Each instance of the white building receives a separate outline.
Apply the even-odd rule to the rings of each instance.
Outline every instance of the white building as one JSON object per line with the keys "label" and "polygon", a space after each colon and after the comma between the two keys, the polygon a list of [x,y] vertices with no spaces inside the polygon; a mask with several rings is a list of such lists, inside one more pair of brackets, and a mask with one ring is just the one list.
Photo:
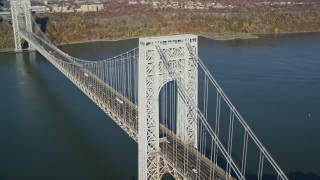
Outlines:
{"label": "white building", "polygon": [[132,0],[127,3],[130,5],[134,5],[138,4],[138,2],[134,0]]}
{"label": "white building", "polygon": [[76,11],[72,8],[67,7],[69,6],[60,6],[55,4],[55,5],[52,6],[52,12],[68,13],[74,12]]}
{"label": "white building", "polygon": [[52,7],[52,12],[62,12],[63,7],[62,6],[54,5]]}
{"label": "white building", "polygon": [[49,12],[49,8],[48,8],[45,6],[31,6],[31,11],[35,13],[45,13]]}
{"label": "white building", "polygon": [[76,11],[85,12],[99,11],[103,10],[103,4],[84,4],[86,5],[82,5],[81,4],[80,9],[79,9]]}

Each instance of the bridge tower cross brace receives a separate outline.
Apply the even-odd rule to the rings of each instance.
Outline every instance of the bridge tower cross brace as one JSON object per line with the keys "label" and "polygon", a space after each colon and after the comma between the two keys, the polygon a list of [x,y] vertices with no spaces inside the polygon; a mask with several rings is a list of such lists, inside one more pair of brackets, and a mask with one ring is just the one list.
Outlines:
{"label": "bridge tower cross brace", "polygon": [[[158,153],[160,151],[159,146],[159,94],[161,89],[168,81],[177,81],[171,77],[164,64],[167,62],[178,76],[179,80],[185,87],[189,96],[197,105],[198,97],[198,75],[197,64],[191,57],[190,53],[187,48],[187,42],[193,48],[197,55],[198,49],[198,40],[196,35],[178,35],[176,36],[152,37],[139,39],[139,58],[138,65],[139,69],[138,88],[138,138],[138,172],[139,180],[154,179],[160,179],[160,167],[159,163],[160,157]],[[194,120],[196,112],[191,106],[183,102],[182,98],[179,94],[177,97],[177,136],[182,140],[197,148],[197,141],[198,137],[197,130],[197,124]],[[160,56],[157,47],[159,47],[165,56],[167,61],[165,62]]]}
{"label": "bridge tower cross brace", "polygon": [[[10,3],[11,7],[12,23],[14,35],[15,47],[15,51],[18,52],[22,51],[21,41],[21,37],[19,33],[20,27],[21,26],[25,26],[25,30],[31,33],[33,32],[32,25],[31,7],[30,0],[11,0]],[[28,50],[34,50],[34,48],[29,44]],[[24,21],[23,23],[23,19],[24,17]]]}

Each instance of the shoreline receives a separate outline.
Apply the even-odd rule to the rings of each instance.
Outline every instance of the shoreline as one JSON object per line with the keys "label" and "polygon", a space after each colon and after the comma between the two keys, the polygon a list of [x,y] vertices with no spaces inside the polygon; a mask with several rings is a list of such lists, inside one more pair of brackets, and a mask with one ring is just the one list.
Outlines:
{"label": "shoreline", "polygon": [[114,42],[127,40],[136,39],[144,36],[139,36],[141,37],[134,37],[126,38],[110,39],[105,39],[89,40],[78,41],[67,43],[62,43],[56,45],[58,46],[70,45],[77,44],[85,43],[98,42]]}
{"label": "shoreline", "polygon": [[[225,34],[207,33],[196,33],[196,35],[206,38],[219,41],[227,41],[239,39],[259,39],[259,36],[268,35],[277,35],[296,34],[305,34],[316,33],[320,33],[320,31],[312,31],[308,32],[291,32],[271,33],[258,34],[242,33]],[[97,42],[114,42],[128,40],[140,38],[146,36],[139,36],[137,37],[124,38],[112,39],[102,39],[92,40],[76,41],[74,42],[57,44],[57,46],[71,45],[76,44],[86,43]],[[185,34],[191,34],[189,33],[182,33]],[[171,35],[177,35],[175,34],[168,34]],[[169,35],[165,35],[163,36],[167,36]]]}
{"label": "shoreline", "polygon": [[[229,40],[240,39],[254,39],[259,38],[259,36],[254,34],[243,34],[245,33],[237,34],[238,33],[232,34],[228,34],[222,35],[211,33],[197,33],[196,35],[210,39],[222,41],[225,40],[225,41]],[[86,43],[97,42],[113,42],[129,40],[145,37],[146,36],[139,36],[137,37],[124,38],[112,39],[104,39],[90,40],[76,41],[74,42],[57,44],[57,46],[71,45],[76,44]],[[164,36],[177,35],[175,34],[171,34],[169,35],[162,35]],[[184,33],[187,34],[191,34],[189,33]]]}
{"label": "shoreline", "polygon": [[9,52],[15,52],[15,49],[13,48],[3,48],[5,49],[0,49],[0,53]]}
{"label": "shoreline", "polygon": [[258,39],[259,37],[258,35],[252,34],[239,33],[237,34],[238,33],[232,34],[219,34],[211,33],[213,34],[209,33],[202,33],[204,34],[199,34],[199,36],[200,36],[211,39],[219,41],[228,41],[238,39]]}
{"label": "shoreline", "polygon": [[[197,33],[196,35],[206,38],[218,41],[227,41],[239,39],[243,40],[246,39],[258,39],[260,35],[277,35],[296,34],[305,34],[316,33],[320,33],[320,31],[315,31],[311,32],[291,32],[271,33],[259,34],[241,33],[231,33],[227,34],[209,33]],[[78,41],[67,43],[56,44],[56,46],[61,46],[79,44],[85,43],[102,42],[113,42],[129,40],[136,39],[142,37],[146,37],[144,36],[139,36],[137,37],[124,38],[112,39],[104,39],[88,40]],[[15,52],[15,48],[5,48],[1,49],[0,47],[0,53],[7,52]]]}
{"label": "shoreline", "polygon": [[[222,35],[216,34],[202,33],[198,33],[197,36],[206,37],[204,38],[212,39],[218,41],[226,41],[238,39],[255,39],[259,38],[259,36],[254,34],[228,34]],[[113,39],[104,39],[90,40],[76,41],[74,42],[57,44],[57,46],[61,46],[77,44],[85,43],[98,42],[111,42],[124,41],[133,39],[137,39],[143,37],[147,37],[145,36],[140,36],[136,37],[123,38]],[[168,35],[163,35],[166,36],[170,36]],[[174,35],[176,34],[172,34],[170,35]],[[191,33],[186,33],[189,34]]]}

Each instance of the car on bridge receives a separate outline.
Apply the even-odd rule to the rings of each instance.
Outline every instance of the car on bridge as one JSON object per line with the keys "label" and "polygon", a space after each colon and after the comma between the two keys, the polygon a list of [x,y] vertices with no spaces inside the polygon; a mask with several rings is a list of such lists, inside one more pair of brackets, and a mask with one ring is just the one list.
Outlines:
{"label": "car on bridge", "polygon": [[198,172],[194,167],[192,170],[196,175]]}
{"label": "car on bridge", "polygon": [[117,97],[114,99],[119,102],[121,104],[123,104],[123,100],[122,100]]}

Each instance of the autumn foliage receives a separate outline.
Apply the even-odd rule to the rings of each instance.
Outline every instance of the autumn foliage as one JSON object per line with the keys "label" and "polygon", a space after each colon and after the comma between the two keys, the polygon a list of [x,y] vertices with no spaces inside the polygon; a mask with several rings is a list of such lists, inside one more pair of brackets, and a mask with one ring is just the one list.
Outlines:
{"label": "autumn foliage", "polygon": [[218,34],[243,33],[258,34],[281,33],[320,32],[320,12],[245,12],[237,13],[233,12],[227,13],[219,13],[207,11],[198,11],[182,10],[178,12],[171,10],[155,10],[146,8],[140,12],[133,10],[132,11],[116,10],[111,13],[104,12],[94,13],[58,14],[50,14],[46,35],[56,43],[68,43],[95,40],[111,40],[145,36],[152,36],[176,34],[187,33],[200,34],[211,33]]}
{"label": "autumn foliage", "polygon": [[[64,44],[77,42],[101,40],[113,40],[130,38],[148,36],[154,36],[176,34],[186,33],[199,34],[215,34],[219,35],[240,33],[249,34],[291,33],[310,32],[320,32],[320,5],[309,7],[305,7],[285,6],[280,9],[270,7],[270,9],[261,9],[251,6],[238,6],[237,8],[227,9],[190,10],[182,9],[155,9],[149,5],[129,5],[126,2],[107,5],[105,11],[81,13],[59,13],[37,14],[33,16],[42,27],[47,37],[57,44]],[[13,47],[13,35],[10,25],[2,19],[0,19],[0,49],[3,48]]]}

